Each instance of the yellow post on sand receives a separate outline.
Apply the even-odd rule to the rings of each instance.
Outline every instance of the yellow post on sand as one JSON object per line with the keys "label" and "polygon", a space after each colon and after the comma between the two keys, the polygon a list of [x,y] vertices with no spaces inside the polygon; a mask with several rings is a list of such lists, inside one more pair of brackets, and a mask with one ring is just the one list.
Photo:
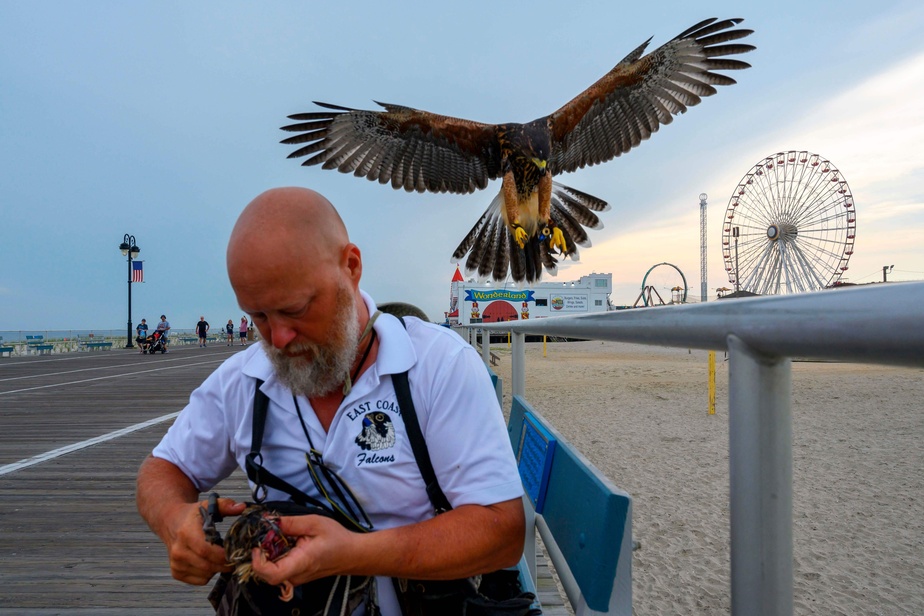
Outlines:
{"label": "yellow post on sand", "polygon": [[546,347],[547,336],[543,334],[543,357],[547,357],[547,345]]}
{"label": "yellow post on sand", "polygon": [[716,365],[716,355],[715,351],[709,351],[708,358],[708,415],[715,415],[716,383],[715,385]]}

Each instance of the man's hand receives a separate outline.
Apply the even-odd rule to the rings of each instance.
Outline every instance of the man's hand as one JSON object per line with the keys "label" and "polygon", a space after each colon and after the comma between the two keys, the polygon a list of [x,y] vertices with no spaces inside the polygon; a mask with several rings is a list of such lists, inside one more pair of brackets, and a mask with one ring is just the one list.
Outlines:
{"label": "man's hand", "polygon": [[[204,585],[217,573],[231,570],[227,564],[224,548],[207,542],[203,528],[203,520],[198,507],[207,508],[207,500],[200,503],[180,504],[171,509],[166,521],[163,534],[159,533],[167,548],[172,575],[175,579],[194,585]],[[244,503],[239,504],[230,499],[220,498],[218,503],[221,516],[233,516],[240,515],[244,508]]]}
{"label": "man's hand", "polygon": [[351,541],[360,535],[347,530],[337,522],[327,517],[314,515],[280,517],[279,526],[285,536],[297,538],[296,546],[275,562],[270,562],[259,548],[254,549],[252,560],[253,569],[259,578],[273,585],[279,585],[287,581],[296,586],[320,578],[338,574],[349,566]]}
{"label": "man's hand", "polygon": [[[172,576],[176,579],[193,585],[205,585],[217,572],[229,570],[223,549],[206,541],[202,517],[199,512],[199,506],[207,507],[207,501],[198,502],[199,492],[186,475],[176,466],[165,460],[148,456],[139,470],[136,496],[139,513],[167,547]],[[226,498],[220,498],[218,503],[221,516],[237,516],[243,512],[245,505]]]}

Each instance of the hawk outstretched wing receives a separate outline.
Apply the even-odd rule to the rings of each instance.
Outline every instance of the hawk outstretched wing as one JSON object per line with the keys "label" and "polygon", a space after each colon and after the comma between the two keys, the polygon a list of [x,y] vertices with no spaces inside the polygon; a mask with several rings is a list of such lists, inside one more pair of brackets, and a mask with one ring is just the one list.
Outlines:
{"label": "hawk outstretched wing", "polygon": [[549,164],[553,175],[604,162],[629,151],[658,130],[661,124],[670,124],[675,116],[700,103],[702,98],[716,94],[715,85],[733,85],[737,81],[715,70],[739,70],[749,68],[749,63],[725,57],[751,51],[755,47],[744,44],[724,44],[750,35],[754,31],[746,29],[730,29],[744,20],[735,18],[721,21],[711,18],[696,24],[650,54],[641,56],[651,39],[637,48],[594,84],[548,117],[552,148]]}
{"label": "hawk outstretched wing", "polygon": [[295,114],[288,117],[301,122],[283,127],[283,130],[303,133],[283,140],[284,144],[309,144],[291,153],[288,159],[314,155],[301,163],[306,166],[322,164],[324,169],[336,169],[385,184],[390,182],[395,189],[403,188],[408,191],[429,192],[471,193],[487,186],[489,180],[500,177],[501,157],[495,126],[436,114],[403,106],[379,103],[386,111],[368,111],[315,102],[332,111]]}

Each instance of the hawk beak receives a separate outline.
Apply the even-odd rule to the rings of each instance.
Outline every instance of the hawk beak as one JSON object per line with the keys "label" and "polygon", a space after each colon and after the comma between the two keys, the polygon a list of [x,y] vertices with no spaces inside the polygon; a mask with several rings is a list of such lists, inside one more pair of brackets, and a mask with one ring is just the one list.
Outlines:
{"label": "hawk beak", "polygon": [[531,158],[532,162],[541,170],[545,170],[547,165],[547,161],[545,160],[541,160],[537,158]]}

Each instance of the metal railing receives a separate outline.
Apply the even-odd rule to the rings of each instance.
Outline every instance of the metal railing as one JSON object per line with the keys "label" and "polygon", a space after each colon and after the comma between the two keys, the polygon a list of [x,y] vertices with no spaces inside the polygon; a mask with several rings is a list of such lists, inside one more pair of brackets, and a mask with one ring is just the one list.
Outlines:
{"label": "metal railing", "polygon": [[525,334],[562,336],[572,338],[615,341],[729,352],[729,440],[731,571],[732,614],[788,615],[793,613],[791,358],[826,360],[924,367],[924,282],[873,285],[796,295],[724,300],[695,305],[682,305],[482,325],[476,329],[512,332],[512,394],[525,396]]}
{"label": "metal railing", "polygon": [[[0,330],[0,348],[13,348],[11,356],[24,356],[33,354],[35,344],[51,345],[53,354],[74,352],[87,349],[86,343],[111,342],[113,349],[124,348],[126,343],[126,333],[124,329],[84,329],[54,330]],[[170,344],[174,346],[195,344],[199,339],[194,328],[171,328],[169,335]],[[223,328],[210,330],[208,337],[211,343],[221,343],[227,338]],[[238,341],[238,330],[236,324],[233,336],[234,342]],[[147,331],[153,334],[154,326]],[[253,339],[257,339],[256,331]],[[40,341],[34,337],[41,337]]]}

